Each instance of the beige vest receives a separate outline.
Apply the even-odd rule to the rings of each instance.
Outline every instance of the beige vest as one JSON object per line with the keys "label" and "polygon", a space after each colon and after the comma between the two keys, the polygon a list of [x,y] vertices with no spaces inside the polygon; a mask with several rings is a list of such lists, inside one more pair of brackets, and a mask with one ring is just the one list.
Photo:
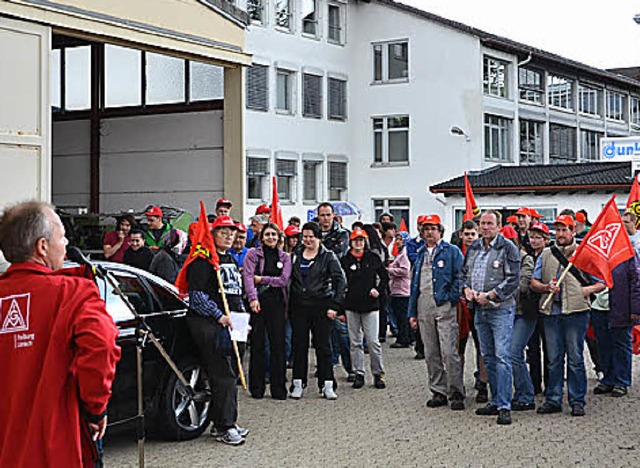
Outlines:
{"label": "beige vest", "polygon": [[[582,287],[574,275],[569,272],[565,277],[561,285],[561,290],[560,294],[561,298],[562,314],[569,314],[590,310],[590,302],[589,298],[584,298],[582,291]],[[545,284],[550,282],[554,278],[558,277],[560,264],[549,248],[545,248],[541,254],[542,260],[542,275],[541,282]],[[551,314],[553,299],[548,304],[543,310],[542,305],[547,298],[548,294],[544,293],[541,297],[540,302],[540,312],[547,315]]]}

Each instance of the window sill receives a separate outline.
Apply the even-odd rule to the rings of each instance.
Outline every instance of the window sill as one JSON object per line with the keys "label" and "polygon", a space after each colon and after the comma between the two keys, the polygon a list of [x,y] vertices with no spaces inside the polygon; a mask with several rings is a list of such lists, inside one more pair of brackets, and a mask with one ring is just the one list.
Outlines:
{"label": "window sill", "polygon": [[561,107],[550,105],[549,104],[549,109],[555,111],[566,113],[573,114],[575,113],[575,109]]}
{"label": "window sill", "polygon": [[518,102],[521,104],[526,105],[530,105],[542,108],[544,107],[544,103],[540,102],[532,101],[520,98],[519,97]]}
{"label": "window sill", "polygon": [[582,118],[588,118],[593,119],[602,120],[602,115],[588,113],[582,112],[579,111],[578,115]]}
{"label": "window sill", "polygon": [[339,40],[335,40],[327,38],[327,43],[332,45],[341,46],[341,47],[345,45],[343,41]]}
{"label": "window sill", "polygon": [[487,162],[499,164],[514,164],[514,161],[511,160],[495,159],[484,158],[484,161]]}
{"label": "window sill", "polygon": [[302,117],[305,118],[310,119],[321,120],[322,118],[322,116],[308,115],[304,115],[303,113]]}
{"label": "window sill", "polygon": [[287,28],[279,26],[275,26],[274,29],[279,32],[281,33],[288,34],[293,34],[293,32],[292,28]]}
{"label": "window sill", "polygon": [[375,162],[370,165],[371,168],[376,168],[395,167],[403,167],[407,166],[407,168],[410,164],[409,161],[398,161],[396,162]]}
{"label": "window sill", "polygon": [[371,86],[399,84],[409,83],[409,78],[398,78],[400,79],[380,80],[375,80],[370,83]]}
{"label": "window sill", "polygon": [[292,117],[295,116],[295,112],[293,111],[286,110],[282,109],[276,109],[275,112],[277,115],[286,116]]}
{"label": "window sill", "polygon": [[266,109],[258,108],[246,107],[247,110],[259,112],[266,113],[268,113],[269,109],[268,108]]}
{"label": "window sill", "polygon": [[496,95],[484,92],[483,91],[483,96],[489,98],[497,99],[507,101],[512,101],[514,100],[508,97],[509,96],[504,96]]}
{"label": "window sill", "polygon": [[302,37],[313,40],[318,41],[320,41],[320,37],[318,34],[314,34],[306,33],[302,32],[301,35]]}
{"label": "window sill", "polygon": [[347,117],[339,117],[335,116],[337,117],[328,117],[329,122],[330,121],[339,122],[345,122],[347,121]]}
{"label": "window sill", "polygon": [[625,125],[627,122],[623,120],[614,119],[610,118],[607,117],[606,120],[607,122],[619,125]]}

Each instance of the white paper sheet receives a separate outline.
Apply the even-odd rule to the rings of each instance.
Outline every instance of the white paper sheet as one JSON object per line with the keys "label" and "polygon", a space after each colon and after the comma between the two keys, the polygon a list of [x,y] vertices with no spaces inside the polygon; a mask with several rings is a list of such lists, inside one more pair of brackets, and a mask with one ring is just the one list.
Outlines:
{"label": "white paper sheet", "polygon": [[244,313],[231,312],[230,315],[232,326],[231,335],[231,339],[238,342],[246,342],[250,328],[249,323],[250,314]]}

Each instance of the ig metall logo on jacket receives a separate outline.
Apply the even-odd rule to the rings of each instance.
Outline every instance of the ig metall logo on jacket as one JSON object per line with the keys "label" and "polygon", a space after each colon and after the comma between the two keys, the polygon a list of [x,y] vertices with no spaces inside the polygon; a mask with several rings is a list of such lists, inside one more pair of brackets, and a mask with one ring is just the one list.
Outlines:
{"label": "ig metall logo on jacket", "polygon": [[14,295],[0,298],[0,334],[15,334],[15,348],[31,346],[34,338],[33,334],[20,333],[29,331],[30,305],[30,293]]}

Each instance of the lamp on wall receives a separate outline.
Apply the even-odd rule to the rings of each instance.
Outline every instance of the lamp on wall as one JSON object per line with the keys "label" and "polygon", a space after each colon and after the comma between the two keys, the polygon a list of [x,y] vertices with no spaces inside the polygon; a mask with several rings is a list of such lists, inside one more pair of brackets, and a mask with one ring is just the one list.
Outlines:
{"label": "lamp on wall", "polygon": [[457,126],[453,126],[450,128],[450,132],[452,135],[463,136],[464,136],[466,141],[470,141],[471,139],[470,137],[464,130]]}
{"label": "lamp on wall", "polygon": [[633,18],[636,23],[640,25],[640,14],[635,14]]}

